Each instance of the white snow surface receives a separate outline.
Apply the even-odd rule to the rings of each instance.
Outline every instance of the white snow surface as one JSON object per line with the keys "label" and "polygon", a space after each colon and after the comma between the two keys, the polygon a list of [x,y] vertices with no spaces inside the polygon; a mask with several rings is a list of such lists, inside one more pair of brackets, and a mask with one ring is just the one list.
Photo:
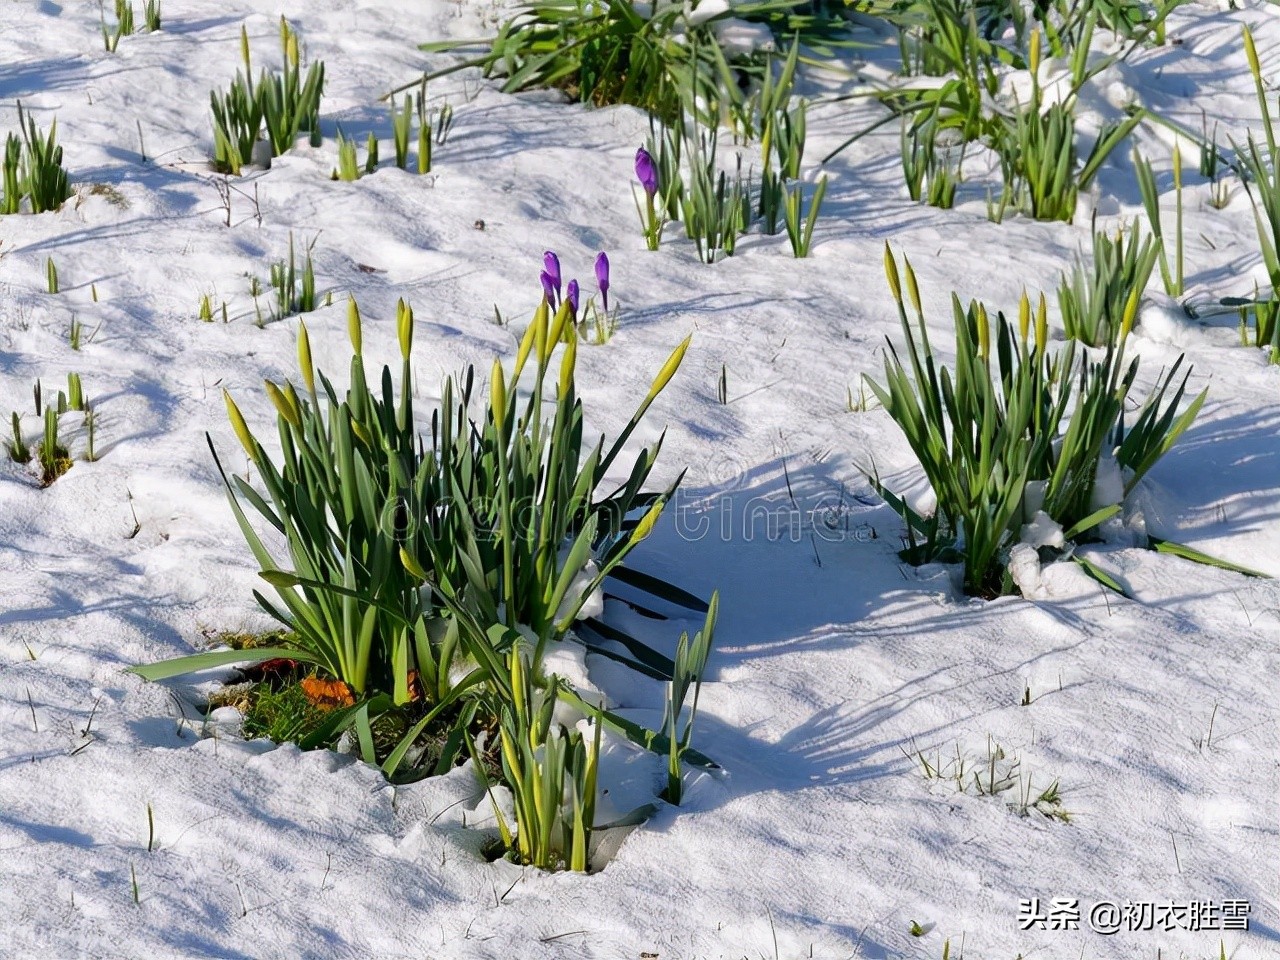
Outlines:
{"label": "white snow surface", "polygon": [[[31,433],[33,382],[50,398],[77,371],[99,414],[99,454],[42,490],[29,468],[0,458],[0,949],[2,957],[833,958],[941,957],[945,939],[970,958],[1218,958],[1280,958],[1276,865],[1280,860],[1280,588],[1274,583],[1120,545],[1084,551],[1136,597],[1107,594],[1071,562],[1035,570],[1035,599],[958,597],[946,569],[914,572],[897,558],[901,522],[871,494],[863,468],[926,501],[928,490],[901,435],[882,410],[848,413],[846,395],[902,335],[880,266],[885,241],[913,260],[938,349],[950,355],[950,291],[1011,310],[1023,286],[1050,293],[1087,235],[1091,207],[1110,225],[1141,210],[1127,148],[1110,161],[1074,223],[987,222],[982,183],[963,186],[956,210],[938,211],[905,199],[892,124],[836,157],[811,259],[792,259],[784,236],[744,238],[735,257],[706,267],[674,227],[659,253],[645,251],[628,184],[648,122],[633,108],[586,109],[546,94],[510,97],[466,71],[432,84],[456,106],[455,130],[428,177],[393,169],[384,94],[425,67],[417,42],[490,32],[500,12],[488,3],[368,0],[164,0],[164,29],[102,51],[97,2],[6,0],[0,37],[0,131],[15,129],[17,99],[46,129],[54,117],[78,197],[57,214],[0,218],[0,414],[20,410]],[[480,856],[492,813],[469,768],[398,789],[352,757],[237,739],[233,724],[190,716],[193,683],[146,684],[124,668],[205,649],[214,633],[271,626],[251,597],[259,581],[205,443],[207,431],[231,471],[245,468],[219,394],[229,388],[258,436],[274,436],[274,414],[260,382],[294,375],[297,319],[255,325],[248,280],[286,252],[290,233],[314,249],[319,284],[335,303],[306,317],[317,364],[341,383],[347,371],[346,294],[360,299],[369,370],[395,359],[394,301],[415,304],[420,410],[444,374],[510,357],[538,297],[542,251],[552,248],[589,294],[594,254],[608,250],[622,322],[610,343],[579,349],[579,381],[591,430],[617,435],[672,347],[694,333],[684,365],[632,442],[667,434],[654,482],[688,471],[682,499],[632,558],[633,565],[722,603],[693,744],[723,765],[720,775],[690,774],[683,807],[664,807],[595,875],[547,874]],[[1134,337],[1145,387],[1184,350],[1209,398],[1197,422],[1130,499],[1148,531],[1280,576],[1280,369],[1238,343],[1233,317],[1201,324],[1144,313]],[[1191,3],[1170,17],[1170,45],[1138,52],[1118,75],[1153,109],[1241,141],[1258,110],[1239,35],[1251,23],[1267,77],[1280,75],[1280,7]],[[279,14],[298,26],[308,56],[326,61],[325,137],[231,183],[229,221],[210,169],[209,91],[234,75],[243,23],[259,64],[276,63]],[[1018,900],[1251,901],[1250,931],[1020,931]],[[1217,211],[1191,163],[1185,200],[1190,296],[1248,295],[1264,277],[1245,191]],[[917,757],[978,762],[999,742],[1037,792],[1057,781],[1070,823],[1009,809],[1020,789],[991,798],[924,775]],[[601,808],[623,814],[660,787],[661,763],[610,740]],[[593,654],[582,661],[597,689],[639,721],[659,722],[663,688]],[[809,166],[878,114],[855,101],[810,106]],[[330,182],[337,123],[360,140],[372,128],[383,139],[383,168],[355,183]],[[603,616],[669,653],[693,620],[652,621],[611,600]],[[1141,131],[1137,139],[1169,188],[1169,134]],[[197,320],[203,293],[228,304],[229,324]],[[75,353],[67,342],[73,317],[95,335]],[[45,293],[45,259],[55,260],[64,292]],[[869,32],[882,68],[892,43]],[[729,403],[716,401],[723,366]]]}

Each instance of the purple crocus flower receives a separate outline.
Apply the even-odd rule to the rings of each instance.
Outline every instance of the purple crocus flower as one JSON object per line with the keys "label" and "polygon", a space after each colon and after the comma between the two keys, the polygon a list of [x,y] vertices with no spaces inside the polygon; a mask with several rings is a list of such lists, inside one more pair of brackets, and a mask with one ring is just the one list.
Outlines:
{"label": "purple crocus flower", "polygon": [[608,312],[608,294],[610,274],[609,275],[610,266],[609,261],[605,252],[599,252],[595,262],[595,273],[599,290],[602,296],[604,311]]}
{"label": "purple crocus flower", "polygon": [[635,162],[635,174],[646,194],[651,199],[658,191],[658,174],[653,158],[643,146],[636,151]]}
{"label": "purple crocus flower", "polygon": [[571,315],[576,321],[578,310],[580,289],[577,279],[571,279],[567,285],[566,298],[570,306],[571,311]]}
{"label": "purple crocus flower", "polygon": [[558,283],[554,281],[549,273],[545,270],[540,273],[540,279],[546,300],[553,310],[557,305],[558,293]]}
{"label": "purple crocus flower", "polygon": [[556,296],[553,300],[553,306],[555,301],[559,299],[561,288],[561,266],[557,255],[551,251],[546,251],[544,254],[544,276],[548,277],[553,285],[555,290]]}

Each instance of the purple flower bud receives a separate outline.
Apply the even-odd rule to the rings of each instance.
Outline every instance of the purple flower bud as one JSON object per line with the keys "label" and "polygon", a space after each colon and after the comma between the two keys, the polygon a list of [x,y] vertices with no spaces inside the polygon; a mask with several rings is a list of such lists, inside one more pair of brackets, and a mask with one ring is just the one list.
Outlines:
{"label": "purple flower bud", "polygon": [[556,294],[557,301],[561,290],[561,269],[558,257],[553,251],[546,251],[544,254],[544,265],[545,275],[549,277],[554,287]]}
{"label": "purple flower bud", "polygon": [[644,147],[640,147],[637,151],[635,158],[635,174],[647,194],[651,199],[658,191],[658,174],[652,157]]}
{"label": "purple flower bud", "polygon": [[566,298],[570,306],[571,311],[571,315],[576,321],[579,305],[579,285],[577,279],[571,279],[567,285]]}
{"label": "purple flower bud", "polygon": [[603,301],[603,308],[607,313],[608,309],[609,270],[610,266],[609,261],[605,252],[599,252],[595,262],[595,273],[598,285]]}
{"label": "purple flower bud", "polygon": [[548,272],[542,271],[540,274],[540,279],[546,300],[553,310],[557,305],[559,284],[552,279]]}

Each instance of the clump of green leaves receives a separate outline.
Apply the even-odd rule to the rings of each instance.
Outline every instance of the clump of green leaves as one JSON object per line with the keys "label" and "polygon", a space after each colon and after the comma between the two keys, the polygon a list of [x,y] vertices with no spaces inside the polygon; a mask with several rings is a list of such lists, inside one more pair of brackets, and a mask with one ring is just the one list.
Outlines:
{"label": "clump of green leaves", "polygon": [[412,92],[407,93],[401,107],[397,108],[394,96],[391,97],[391,116],[396,166],[407,170],[410,143],[415,115],[417,120],[417,170],[419,174],[429,173],[432,165],[433,145],[443,145],[447,140],[453,126],[453,108],[447,101],[438,108],[432,109],[427,107],[427,82],[424,77],[416,99]]}
{"label": "clump of green leaves", "polygon": [[[767,66],[758,102],[762,167],[759,201],[756,210],[762,220],[765,233],[777,233],[778,215],[780,210],[794,257],[807,257],[811,246],[813,232],[826,191],[827,179],[825,174],[819,178],[811,194],[807,216],[803,211],[803,186],[800,181],[807,127],[805,100],[801,99],[793,103],[791,92],[799,54],[798,40],[792,46],[776,80],[771,66]],[[748,215],[743,229],[750,225],[752,218]]]}
{"label": "clump of green leaves", "polygon": [[214,167],[221,172],[239,175],[243,166],[253,162],[253,153],[262,127],[263,117],[263,102],[253,82],[247,33],[242,26],[241,49],[245,72],[238,71],[229,88],[224,92],[214,91],[210,94],[214,133]]}
{"label": "clump of green leaves", "polygon": [[394,96],[390,101],[390,116],[392,124],[394,154],[396,166],[402,170],[407,168],[415,100],[414,95],[410,92],[405,95],[402,108],[398,109]]}
{"label": "clump of green leaves", "polygon": [[778,74],[767,65],[761,89],[737,116],[739,135],[760,137],[761,167],[759,194],[753,198],[751,176],[743,177],[742,151],[738,152],[736,170],[731,174],[718,164],[719,132],[717,125],[704,124],[697,113],[679,115],[671,124],[658,124],[651,116],[651,133],[646,147],[637,152],[636,173],[644,193],[643,203],[637,194],[636,203],[648,249],[657,250],[667,221],[678,218],[706,264],[735,253],[737,240],[759,219],[765,233],[774,234],[784,225],[795,257],[808,257],[815,226],[827,188],[826,176],[819,177],[805,204],[805,188],[799,178],[804,154],[806,109],[804,101],[794,101],[790,92],[800,49],[794,43]]}
{"label": "clump of green leaves", "polygon": [[[1259,143],[1253,132],[1249,130],[1244,147],[1232,141],[1236,157],[1235,170],[1239,173],[1253,205],[1258,242],[1269,285],[1260,290],[1255,286],[1253,298],[1235,296],[1219,299],[1218,305],[1226,310],[1211,308],[1209,313],[1240,313],[1240,343],[1268,349],[1271,362],[1280,363],[1280,257],[1280,171],[1277,166],[1280,156],[1273,121],[1268,110],[1267,95],[1256,48],[1251,32],[1246,25],[1243,29],[1244,50],[1249,63],[1262,120],[1263,141]],[[1211,144],[1207,130],[1203,140],[1170,121],[1162,121],[1177,133],[1199,143],[1201,151],[1201,171],[1206,171],[1206,155],[1210,164],[1217,164],[1216,144]],[[1154,187],[1148,165],[1139,162],[1139,181],[1145,201],[1150,208]],[[1210,203],[1215,206],[1225,205],[1230,196],[1229,185],[1214,181]],[[1196,316],[1202,313],[1190,304],[1185,306],[1189,315]],[[1181,281],[1181,265],[1179,261],[1177,280]],[[1179,200],[1179,230],[1181,234],[1181,213]],[[1216,176],[1216,168],[1211,168],[1208,175]]]}
{"label": "clump of green leaves", "polygon": [[1046,3],[1034,5],[1037,20],[1046,32],[1052,54],[1057,57],[1065,56],[1087,46],[1091,29],[1087,29],[1087,21],[1094,17],[1100,26],[1133,45],[1148,44],[1160,45],[1164,43],[1164,24],[1168,16],[1183,0],[1165,0],[1152,4],[1136,0],[1092,0],[1086,3],[1077,3],[1070,0],[1052,0]]}
{"label": "clump of green leaves", "polygon": [[148,32],[152,33],[160,31],[162,27],[162,19],[161,0],[145,0],[144,11],[144,20],[145,26]]}
{"label": "clump of green leaves", "polygon": [[914,202],[927,201],[929,205],[944,209],[953,208],[957,188],[962,179],[961,168],[964,156],[964,144],[955,149],[949,145],[938,146],[947,132],[933,120],[920,124],[907,124],[904,119],[901,140],[901,154],[903,171],[909,195]]}
{"label": "clump of green leaves", "polygon": [[0,214],[12,214],[22,211],[24,199],[28,210],[36,214],[59,209],[73,194],[66,169],[62,166],[63,151],[56,141],[56,119],[52,124],[47,135],[40,131],[33,118],[26,114],[19,102],[18,107],[19,135],[10,133],[6,140],[3,162],[0,166],[0,185],[4,189],[0,199]]}
{"label": "clump of green leaves", "polygon": [[[525,862],[585,866],[585,837],[592,825],[594,746],[544,721],[550,700],[595,716],[597,725],[666,756],[668,737],[588,704],[582,695],[544,669],[545,656],[554,645],[577,642],[649,676],[672,679],[676,666],[639,641],[596,620],[585,608],[609,577],[677,604],[709,609],[677,588],[627,570],[622,561],[651,531],[673,491],[643,492],[662,442],[639,452],[623,484],[603,497],[596,493],[650,406],[680,366],[688,341],[676,349],[624,430],[612,443],[587,441],[574,382],[577,342],[568,303],[552,316],[545,299],[522,338],[511,372],[495,361],[486,402],[475,411],[474,371],[446,380],[425,434],[414,413],[413,311],[402,302],[395,318],[402,360],[398,392],[389,367],[371,384],[365,377],[361,315],[352,301],[347,326],[353,349],[349,388],[343,395],[314,367],[306,325],[299,325],[300,383],[266,384],[277,413],[283,459],[275,463],[228,395],[230,420],[264,491],[224,472],[230,505],[275,597],[257,599],[291,631],[286,646],[212,652],[135,670],[148,680],[224,664],[288,657],[341,684],[353,700],[300,740],[304,748],[325,745],[350,729],[361,756],[391,777],[412,777],[447,768],[473,744],[476,724],[503,737],[504,779],[518,797],[556,797],[555,812],[539,806],[533,821],[518,812],[512,847]],[[413,702],[420,716],[396,741],[378,746],[376,719]],[[288,559],[276,560],[248,521],[246,502],[284,536]],[[426,730],[446,731],[429,769],[416,768]],[[705,766],[711,762],[688,746],[686,728],[678,759]],[[566,816],[558,813],[565,786],[576,796]]]}
{"label": "clump of green leaves", "polygon": [[340,127],[337,136],[338,158],[338,165],[333,175],[333,179],[345,181],[356,181],[361,174],[358,163],[356,142],[345,137]]}
{"label": "clump of green leaves", "polygon": [[1175,196],[1176,220],[1176,242],[1175,267],[1171,270],[1164,240],[1163,227],[1160,215],[1159,197],[1154,174],[1149,161],[1144,158],[1135,150],[1134,161],[1141,196],[1156,241],[1160,271],[1164,289],[1169,296],[1178,297],[1182,295],[1185,283],[1183,220],[1182,163],[1180,150],[1174,147],[1172,168]]}
{"label": "clump of green leaves", "polygon": [[750,221],[750,194],[740,172],[730,181],[728,174],[717,166],[718,129],[713,127],[702,128],[695,119],[687,135],[686,148],[689,159],[689,169],[681,209],[682,219],[687,236],[694,241],[700,259],[709,264],[714,262],[720,253],[731,257],[735,250],[737,237],[746,231]]}
{"label": "clump of green leaves", "polygon": [[[703,629],[698,631],[691,642],[687,633],[682,634],[677,646],[673,675],[668,687],[664,712],[663,727],[668,743],[667,786],[662,796],[669,802],[679,806],[683,795],[682,758],[690,745],[702,681],[712,645],[714,626],[717,618],[718,596],[713,596]],[[680,721],[683,708],[691,688],[693,695],[687,719],[681,730]]]}
{"label": "clump of green leaves", "polygon": [[803,185],[798,181],[786,186],[785,209],[786,230],[793,254],[797,258],[807,257],[810,251],[813,233],[827,186],[827,178],[824,174],[818,181],[810,198],[807,216],[803,212]]}
{"label": "clump of green leaves", "polygon": [[114,10],[116,19],[114,30],[109,29],[104,19],[101,25],[101,30],[106,51],[110,53],[115,52],[122,37],[134,35],[135,29],[135,17],[134,8],[131,0],[115,0]]}
{"label": "clump of green leaves", "polygon": [[681,118],[672,124],[662,124],[650,115],[649,125],[650,131],[646,141],[646,149],[654,161],[657,174],[656,197],[658,201],[657,219],[674,221],[680,218],[682,201],[685,191],[682,170],[686,128]]}
{"label": "clump of green leaves", "polygon": [[[953,295],[956,348],[955,371],[937,365],[929,340],[914,273],[906,264],[906,298],[895,259],[886,247],[886,274],[899,311],[908,354],[905,365],[891,342],[885,358],[885,384],[867,383],[904,433],[935,494],[938,506],[932,516],[921,516],[873,476],[877,489],[906,520],[908,544],[903,557],[914,563],[942,561],[963,563],[965,589],[984,596],[1013,591],[1014,583],[1006,567],[1010,549],[1024,537],[1023,525],[1056,526],[1057,535],[1041,535],[1035,546],[1058,552],[1122,510],[1120,503],[1095,503],[1100,463],[1112,457],[1123,472],[1125,495],[1188,428],[1207,396],[1203,392],[1179,415],[1190,371],[1178,378],[1182,358],[1161,378],[1126,430],[1123,414],[1139,368],[1137,358],[1125,364],[1124,351],[1137,310],[1139,291],[1131,292],[1117,335],[1098,359],[1078,354],[1074,340],[1057,352],[1050,352],[1045,299],[1034,312],[1026,295],[1022,299],[1016,328],[1000,313],[993,324],[984,305],[973,301],[966,310]],[[907,300],[916,314],[915,331],[907,316]]]}
{"label": "clump of green leaves", "polygon": [[1274,364],[1280,364],[1280,300],[1255,295],[1254,299],[1239,306],[1241,344],[1267,349],[1270,362]]}
{"label": "clump of green leaves", "polygon": [[1139,122],[1139,116],[1133,115],[1120,122],[1107,124],[1099,134],[1088,156],[1082,162],[1076,147],[1075,104],[1081,83],[1077,82],[1068,96],[1045,107],[1038,77],[1040,62],[1040,32],[1033,31],[1028,62],[1031,80],[1030,99],[1026,105],[1020,105],[997,127],[991,143],[1001,159],[1005,203],[1022,208],[1034,219],[1072,221],[1079,192],[1090,186],[1104,162]]}
{"label": "clump of green leaves", "polygon": [[[515,825],[514,830],[489,790],[503,845],[521,863],[548,869],[566,868],[586,872],[592,831],[595,824],[596,782],[603,725],[599,716],[595,717],[593,738],[589,743],[577,729],[569,730],[552,719],[561,683],[555,676],[540,688],[532,680],[526,652],[517,646],[508,653],[511,697],[499,707],[499,730],[503,775],[513,794]],[[475,764],[483,777],[483,764]]]}
{"label": "clump of green leaves", "polygon": [[88,407],[84,395],[81,378],[78,373],[73,372],[68,374],[67,407],[70,410],[83,412]]}
{"label": "clump of green leaves", "polygon": [[277,742],[296,742],[303,740],[323,726],[330,712],[312,702],[299,683],[293,682],[274,686],[269,683],[261,683],[248,695],[242,730],[246,739],[265,737]]}
{"label": "clump of green leaves", "polygon": [[1136,222],[1127,236],[1122,227],[1113,238],[1105,232],[1093,232],[1092,266],[1087,265],[1078,257],[1072,273],[1063,275],[1058,294],[1063,325],[1067,336],[1093,347],[1105,346],[1119,335],[1129,301],[1134,297],[1141,298],[1149,281],[1160,247],[1152,237],[1143,237]]}
{"label": "clump of green leaves", "polygon": [[[1251,312],[1254,322],[1255,345],[1270,347],[1273,359],[1280,357],[1280,325],[1276,321],[1277,308],[1276,302],[1280,297],[1280,212],[1280,152],[1270,114],[1258,56],[1251,32],[1246,24],[1243,28],[1244,46],[1254,81],[1257,98],[1261,109],[1265,147],[1257,142],[1250,130],[1244,149],[1232,142],[1245,174],[1244,183],[1254,207],[1256,229],[1263,260],[1271,286],[1270,298],[1257,297],[1246,312]],[[1242,315],[1242,340],[1245,319]]]}
{"label": "clump of green leaves", "polygon": [[309,132],[312,146],[320,144],[319,113],[324,81],[324,63],[317,61],[309,66],[303,76],[298,35],[282,16],[280,23],[280,36],[283,65],[279,73],[263,70],[255,83],[247,32],[241,27],[241,55],[243,66],[225,92],[213,91],[211,97],[214,132],[214,165],[219,171],[239,175],[243,166],[252,162],[254,147],[265,126],[272,156],[280,156],[293,147],[301,133]]}
{"label": "clump of green leaves", "polygon": [[[873,12],[898,28],[904,78],[927,76],[930,80],[906,80],[844,95],[848,97],[875,96],[892,114],[853,134],[830,154],[827,159],[895,117],[910,121],[910,132],[921,134],[917,151],[926,152],[925,125],[934,125],[962,144],[981,140],[1005,157],[1006,194],[999,204],[992,203],[992,219],[998,220],[1006,209],[1028,209],[1034,201],[1041,219],[1060,219],[1061,209],[1071,204],[1039,198],[1018,167],[1025,166],[1040,181],[1053,181],[1053,176],[1035,168],[1033,157],[1017,160],[1017,152],[1037,151],[1039,157],[1067,158],[1079,190],[1078,159],[1067,150],[1069,108],[1084,85],[1112,64],[1128,58],[1140,45],[1162,41],[1164,17],[1183,0],[1164,0],[1154,8],[1138,0],[1047,0],[1033,4],[973,2],[969,0],[916,0],[912,2],[875,4]],[[995,106],[1003,74],[1028,69],[1044,44],[1052,57],[1068,62],[1073,90],[1060,107],[1043,112],[1051,115],[1038,131],[1028,122],[1035,114],[1030,105],[1016,105],[1012,111]],[[1091,60],[1093,34],[1099,27],[1116,29],[1122,41],[1104,58]],[[1108,127],[1100,144],[1108,153],[1117,143]],[[924,163],[924,156],[913,157],[904,149],[909,162]]]}
{"label": "clump of green leaves", "polygon": [[367,134],[365,161],[362,167],[358,162],[357,145],[355,139],[347,139],[339,126],[337,139],[338,149],[338,165],[331,175],[331,179],[350,182],[359,179],[362,175],[375,173],[379,160],[379,145],[375,134],[371,132]]}
{"label": "clump of green leaves", "polygon": [[15,410],[11,417],[12,438],[7,445],[10,457],[15,462],[24,464],[29,463],[32,457],[30,448],[24,441],[21,428],[20,416]]}
{"label": "clump of green leaves", "polygon": [[716,25],[731,17],[769,24],[780,41],[799,33],[805,43],[825,45],[839,42],[835,36],[847,27],[842,18],[810,9],[802,0],[750,0],[716,12],[691,10],[676,4],[639,9],[627,0],[532,0],[501,25],[495,37],[478,40],[423,43],[424,51],[437,52],[479,47],[479,57],[431,74],[430,79],[465,67],[481,67],[486,76],[503,76],[505,93],[539,87],[560,89],[582,102],[600,105],[623,103],[637,106],[671,124],[683,113],[697,113],[703,123],[719,123],[722,110],[741,110],[744,98],[733,71],[759,77],[770,55],[764,51],[728,58],[716,37]]}
{"label": "clump of green leaves", "polygon": [[44,411],[44,430],[37,451],[37,455],[41,469],[41,482],[44,487],[50,485],[70,469],[73,464],[67,448],[60,442],[58,432],[58,411],[51,407],[46,407]]}
{"label": "clump of green leaves", "polygon": [[[925,158],[909,153],[912,132],[917,135],[917,150],[926,150],[944,134],[965,143],[993,136],[1000,121],[986,108],[999,91],[1001,62],[1017,67],[1026,66],[1022,56],[988,39],[992,34],[981,28],[977,7],[961,0],[926,0],[916,3],[880,7],[878,11],[898,28],[903,74],[943,77],[942,81],[896,83],[870,93],[892,112],[889,116],[852,135],[823,160],[827,160],[894,117],[910,122],[903,150],[907,162],[923,163]],[[914,177],[906,170],[909,187]],[[1024,24],[1018,33],[1020,47]]]}
{"label": "clump of green leaves", "polygon": [[320,144],[319,112],[324,80],[324,64],[321,60],[310,64],[304,77],[302,73],[299,36],[282,15],[279,27],[283,68],[279,73],[264,74],[259,84],[264,120],[274,156],[282,155],[293,147],[302,132],[310,132],[312,147]]}
{"label": "clump of green leaves", "polygon": [[84,458],[87,462],[95,462],[98,458],[96,448],[97,410],[86,405],[84,409],[84,424],[86,432],[86,448]]}
{"label": "clump of green leaves", "polygon": [[300,270],[293,237],[290,233],[288,260],[279,260],[271,266],[270,281],[275,294],[275,319],[315,311],[317,304],[314,268],[311,252],[315,244],[315,239],[307,246]]}

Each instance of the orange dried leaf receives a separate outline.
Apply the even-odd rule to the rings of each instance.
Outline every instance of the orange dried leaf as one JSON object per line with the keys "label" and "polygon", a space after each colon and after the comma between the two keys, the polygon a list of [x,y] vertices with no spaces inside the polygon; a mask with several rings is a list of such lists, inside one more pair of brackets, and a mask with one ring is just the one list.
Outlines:
{"label": "orange dried leaf", "polygon": [[312,704],[321,709],[327,710],[354,705],[355,700],[349,687],[345,682],[338,680],[325,680],[313,675],[303,679],[300,684],[302,690]]}

